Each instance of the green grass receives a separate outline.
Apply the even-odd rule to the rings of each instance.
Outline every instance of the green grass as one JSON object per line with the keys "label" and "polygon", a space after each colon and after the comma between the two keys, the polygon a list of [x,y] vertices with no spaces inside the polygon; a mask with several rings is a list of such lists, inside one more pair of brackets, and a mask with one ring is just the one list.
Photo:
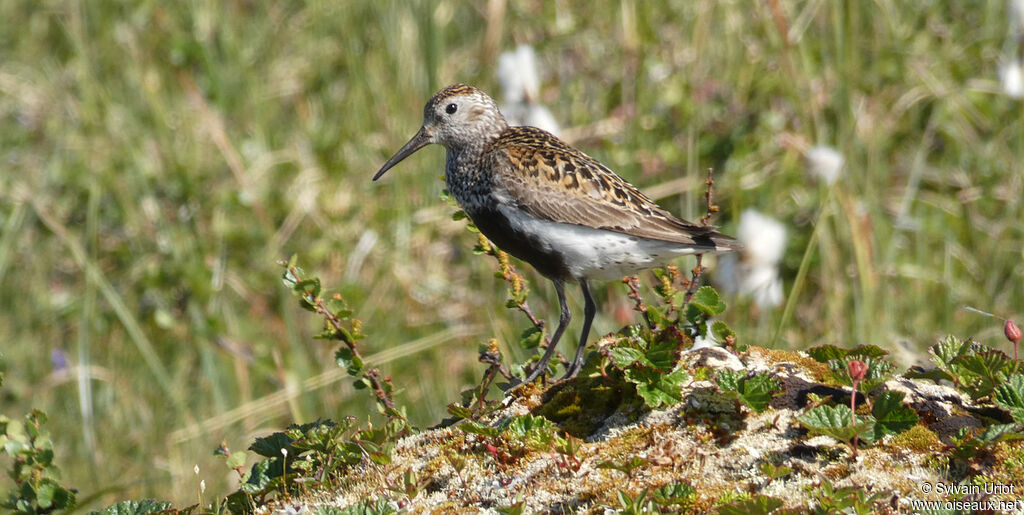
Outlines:
{"label": "green grass", "polygon": [[[290,422],[373,412],[372,401],[334,369],[331,345],[309,339],[319,328],[281,284],[275,261],[298,252],[306,269],[339,288],[364,321],[367,351],[394,380],[415,424],[430,424],[485,367],[475,362],[476,344],[496,335],[508,349],[526,323],[502,307],[505,285],[493,276],[492,262],[471,254],[474,239],[440,199],[443,150],[427,148],[376,184],[368,180],[379,165],[419,127],[423,103],[436,88],[459,80],[498,94],[493,72],[497,53],[523,42],[534,44],[545,76],[542,98],[564,127],[584,126],[624,113],[612,134],[584,139],[576,144],[644,189],[685,177],[696,187],[709,166],[716,169],[719,224],[731,232],[740,211],[751,206],[785,222],[791,236],[782,270],[788,292],[810,242],[807,265],[790,318],[732,299],[727,321],[747,343],[769,344],[781,322],[780,347],[873,343],[890,349],[901,339],[923,349],[940,334],[955,333],[1002,346],[1000,324],[957,309],[966,304],[1019,319],[1024,301],[1024,218],[1020,161],[1024,151],[1024,109],[1003,94],[996,73],[1005,50],[1013,49],[1005,3],[810,1],[781,5],[785,39],[767,2],[685,2],[510,3],[503,15],[453,1],[419,2],[3,2],[0,7],[0,367],[7,377],[0,408],[12,416],[32,406],[46,410],[65,480],[92,506],[144,495],[193,504],[200,477],[208,484],[207,496],[228,490],[231,474],[211,454],[222,439],[234,450]],[[833,145],[846,156],[846,172],[831,192],[808,177],[799,147]],[[612,283],[598,292],[597,334],[619,327],[613,307],[626,301],[624,287]],[[701,190],[695,187],[663,197],[663,206],[691,220],[701,215]],[[557,311],[547,282],[534,279],[533,311],[550,319]],[[57,371],[50,359],[58,349],[72,368]],[[360,258],[357,243],[377,240]]]}

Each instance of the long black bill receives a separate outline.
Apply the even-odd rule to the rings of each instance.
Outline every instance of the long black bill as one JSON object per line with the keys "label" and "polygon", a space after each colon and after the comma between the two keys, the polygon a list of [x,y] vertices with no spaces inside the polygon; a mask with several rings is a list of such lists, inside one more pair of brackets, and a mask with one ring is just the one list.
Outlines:
{"label": "long black bill", "polygon": [[404,159],[418,150],[431,143],[430,137],[423,127],[412,138],[387,161],[373,177],[373,181],[378,180],[384,173]]}

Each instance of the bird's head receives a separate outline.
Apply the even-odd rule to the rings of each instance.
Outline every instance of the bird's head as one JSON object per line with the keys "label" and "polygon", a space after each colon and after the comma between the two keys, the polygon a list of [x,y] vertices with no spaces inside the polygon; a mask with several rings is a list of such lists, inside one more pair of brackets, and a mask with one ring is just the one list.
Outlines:
{"label": "bird's head", "polygon": [[372,180],[377,180],[388,170],[410,155],[427,145],[434,143],[441,144],[448,148],[473,148],[484,144],[497,137],[507,128],[507,124],[493,99],[479,89],[463,84],[455,84],[439,91],[425,104],[423,125],[413,138],[391,157],[374,176]]}

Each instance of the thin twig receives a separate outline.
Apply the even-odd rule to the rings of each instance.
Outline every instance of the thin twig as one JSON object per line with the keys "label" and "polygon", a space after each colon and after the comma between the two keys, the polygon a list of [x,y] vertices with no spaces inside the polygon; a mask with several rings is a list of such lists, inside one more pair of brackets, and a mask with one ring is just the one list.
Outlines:
{"label": "thin twig", "polygon": [[699,280],[706,268],[702,266],[702,262],[703,254],[696,254],[696,265],[691,272],[691,278],[686,286],[686,292],[683,304],[684,307],[688,305],[696,291],[699,284]]}
{"label": "thin twig", "polygon": [[712,218],[713,214],[718,212],[720,208],[713,203],[713,187],[714,183],[713,174],[713,168],[709,167],[707,171],[707,177],[705,181],[706,189],[705,194],[705,198],[707,209],[705,215],[701,217],[700,221],[703,226],[709,226],[710,219]]}
{"label": "thin twig", "polygon": [[[304,300],[314,308],[315,312],[326,318],[335,330],[335,338],[345,344],[359,361],[363,361],[356,345],[356,341],[349,337],[349,331],[344,328],[341,318],[329,310],[321,297],[313,295],[312,291],[306,291],[303,296]],[[405,420],[394,408],[394,400],[385,385],[391,386],[392,380],[390,376],[381,377],[379,369],[373,368],[364,372],[363,376],[370,384],[378,403],[383,406],[389,419],[396,417]],[[288,269],[297,282],[303,281],[297,268],[289,265]]]}
{"label": "thin twig", "polygon": [[[706,212],[701,218],[700,222],[702,226],[709,227],[711,219],[720,209],[713,201],[713,188],[714,184],[713,173],[713,168],[709,167],[707,170],[707,176],[705,182],[706,188],[705,192]],[[691,277],[689,281],[682,280],[681,282],[686,289],[683,306],[688,305],[696,291],[699,284],[699,280],[703,273],[706,269],[702,265],[703,254],[696,254],[696,265],[691,272]]]}
{"label": "thin twig", "polygon": [[653,324],[650,319],[647,312],[647,307],[643,300],[642,296],[639,290],[639,280],[638,276],[635,275],[622,278],[622,282],[627,285],[628,289],[630,290],[628,296],[634,303],[634,310],[641,313],[649,329],[653,330],[654,328]]}

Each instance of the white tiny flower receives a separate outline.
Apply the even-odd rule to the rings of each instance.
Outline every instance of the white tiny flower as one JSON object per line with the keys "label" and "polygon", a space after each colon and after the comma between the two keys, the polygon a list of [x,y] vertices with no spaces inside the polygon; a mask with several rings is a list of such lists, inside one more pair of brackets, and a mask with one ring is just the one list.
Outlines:
{"label": "white tiny flower", "polygon": [[200,472],[200,469],[197,463],[194,467],[194,472],[197,476]]}
{"label": "white tiny flower", "polygon": [[752,267],[745,276],[741,286],[742,290],[752,295],[755,303],[762,308],[775,307],[781,304],[783,299],[782,283],[778,273],[778,269],[774,267]]}
{"label": "white tiny flower", "polygon": [[200,485],[200,493],[205,493],[206,487],[206,485],[205,480],[201,480]]}
{"label": "white tiny flower", "polygon": [[1000,67],[999,73],[1004,91],[1009,97],[1016,99],[1024,98],[1024,70],[1019,60],[1014,59]]}
{"label": "white tiny flower", "polygon": [[744,260],[762,266],[775,266],[783,257],[787,235],[786,227],[776,220],[764,215],[753,209],[747,209],[741,214],[736,236],[744,246]]}
{"label": "white tiny flower", "polygon": [[534,49],[528,45],[521,45],[516,50],[503,53],[498,57],[497,76],[502,88],[505,104],[499,108],[511,126],[529,125],[557,134],[560,129],[559,125],[548,109],[539,103],[540,82]]}
{"label": "white tiny flower", "polygon": [[502,88],[505,100],[511,104],[536,102],[539,92],[540,81],[538,75],[534,49],[528,45],[521,45],[514,51],[506,52],[501,54],[498,59],[498,65],[497,76]]}
{"label": "white tiny flower", "polygon": [[782,283],[779,274],[778,265],[782,258],[786,247],[787,231],[783,224],[752,209],[747,209],[741,215],[736,237],[745,246],[739,254],[732,253],[722,256],[718,269],[718,276],[722,282],[722,289],[727,292],[751,295],[757,305],[763,309],[780,305],[783,299]]}
{"label": "white tiny flower", "polygon": [[844,163],[844,156],[832,147],[824,146],[817,146],[809,149],[806,155],[808,161],[810,172],[821,179],[828,185],[832,185],[841,173]]}
{"label": "white tiny flower", "polygon": [[288,452],[287,448],[281,448],[280,451],[283,456],[286,457],[288,456]]}
{"label": "white tiny flower", "polygon": [[1020,28],[1024,28],[1024,0],[1010,0],[1010,4],[1009,8],[1011,12],[1011,25],[1016,22],[1016,26]]}
{"label": "white tiny flower", "polygon": [[837,149],[830,146],[818,145],[807,151],[807,162],[812,174],[823,180],[826,184],[831,185],[839,178],[839,174],[843,172],[843,164],[845,161]]}

